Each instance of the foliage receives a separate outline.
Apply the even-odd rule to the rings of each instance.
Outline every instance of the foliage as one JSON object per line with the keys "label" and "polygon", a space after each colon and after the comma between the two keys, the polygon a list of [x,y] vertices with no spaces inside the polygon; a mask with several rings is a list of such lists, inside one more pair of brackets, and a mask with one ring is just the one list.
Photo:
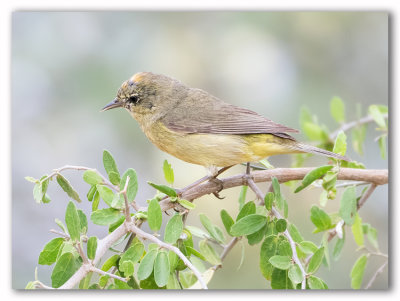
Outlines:
{"label": "foliage", "polygon": [[[148,207],[139,209],[135,205],[138,183],[135,170],[130,168],[121,175],[114,158],[110,152],[104,151],[103,162],[107,177],[93,168],[84,168],[83,179],[88,185],[87,200],[92,203],[92,210],[89,215],[89,222],[106,227],[107,235],[111,235],[128,224],[139,228],[145,222],[154,233],[131,232],[137,235],[124,235],[108,248],[108,258],[98,256],[99,248],[103,246],[103,240],[88,235],[90,228],[86,214],[76,206],[82,199],[72,185],[61,173],[66,167],[37,179],[26,177],[27,181],[34,182],[33,197],[37,203],[50,203],[47,193],[49,183],[55,179],[71,199],[66,207],[64,222],[55,219],[62,231],[61,236],[48,242],[39,255],[38,264],[53,266],[51,278],[53,288],[62,287],[82,266],[89,266],[90,270],[81,280],[78,287],[82,289],[174,289],[197,288],[203,286],[196,271],[200,272],[205,283],[211,281],[216,270],[220,268],[226,254],[240,238],[245,238],[249,244],[259,249],[259,270],[273,289],[327,289],[329,285],[317,276],[320,269],[330,267],[330,251],[334,261],[339,260],[341,251],[346,241],[345,229],[349,227],[356,244],[363,252],[349,271],[351,287],[357,289],[361,287],[365,270],[371,253],[386,256],[379,251],[377,232],[373,226],[364,222],[358,211],[360,199],[366,194],[366,189],[360,189],[354,184],[345,187],[339,200],[337,196],[337,176],[341,167],[364,168],[361,163],[353,162],[330,161],[326,164],[315,168],[305,175],[301,182],[290,185],[294,193],[300,193],[307,189],[321,189],[319,204],[311,205],[309,219],[315,227],[314,233],[322,233],[322,239],[313,241],[305,240],[297,227],[288,220],[289,206],[277,177],[272,177],[270,191],[258,197],[258,201],[247,199],[248,186],[244,184],[238,197],[238,210],[232,217],[224,208],[219,211],[224,230],[220,228],[204,212],[197,215],[204,229],[186,224],[186,216],[196,208],[192,200],[182,199],[180,190],[174,188],[174,170],[166,159],[162,167],[167,185],[148,182],[156,191],[155,196],[148,200]],[[340,98],[334,97],[331,102],[331,115],[341,128],[334,136],[304,107],[301,112],[301,126],[307,137],[322,147],[343,155],[348,151],[347,143],[345,106]],[[384,156],[388,128],[386,119],[387,107],[372,105],[368,110],[370,120],[376,123],[381,134],[378,139],[381,152]],[[362,154],[366,122],[352,127],[352,145],[355,152]],[[166,199],[173,203],[176,212],[167,216],[161,204]],[[328,201],[335,201],[337,212],[325,212],[324,207]],[[293,166],[301,166],[308,155],[297,155]],[[28,283],[27,288],[45,287],[39,280]],[[158,238],[164,221],[165,226],[163,239]],[[151,243],[147,242],[145,235],[151,235]],[[92,277],[92,273],[100,273],[101,277]],[[135,213],[130,214],[130,207],[135,208]],[[374,250],[366,247],[366,240]],[[337,236],[335,244],[331,242]]]}

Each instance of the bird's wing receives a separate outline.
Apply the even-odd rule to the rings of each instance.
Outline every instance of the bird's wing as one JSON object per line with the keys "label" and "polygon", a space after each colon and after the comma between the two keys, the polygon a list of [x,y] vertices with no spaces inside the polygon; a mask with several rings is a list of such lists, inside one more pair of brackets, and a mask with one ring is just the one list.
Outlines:
{"label": "bird's wing", "polygon": [[[284,138],[295,139],[285,132],[298,132],[298,130],[290,128],[272,121],[252,111],[229,104],[224,102],[202,90],[196,89],[191,89],[195,90],[192,95],[180,103],[172,110],[171,114],[167,114],[162,120],[165,125],[171,130],[187,134],[198,133],[229,134],[255,134],[266,133],[275,135]],[[190,102],[195,109],[188,110],[188,102]],[[210,102],[210,97],[214,99]]]}

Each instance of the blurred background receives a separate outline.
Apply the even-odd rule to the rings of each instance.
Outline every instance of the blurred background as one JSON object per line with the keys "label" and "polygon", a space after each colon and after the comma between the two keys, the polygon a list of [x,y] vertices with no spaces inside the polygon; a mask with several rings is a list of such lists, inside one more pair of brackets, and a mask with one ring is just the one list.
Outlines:
{"label": "blurred background", "polygon": [[[32,195],[33,184],[23,180],[25,176],[39,177],[67,164],[88,166],[102,170],[102,150],[107,149],[114,155],[121,172],[132,166],[137,172],[139,181],[137,200],[142,206],[155,192],[146,182],[164,183],[162,165],[164,159],[168,159],[175,171],[175,187],[183,187],[206,174],[202,167],[183,162],[159,150],[148,141],[135,121],[123,109],[100,113],[103,106],[113,99],[121,83],[138,71],[150,71],[175,77],[190,86],[203,89],[226,101],[255,111],[279,123],[298,129],[300,107],[307,106],[331,131],[339,127],[330,116],[329,103],[333,96],[340,96],[346,104],[347,121],[357,119],[356,108],[361,107],[363,117],[369,104],[388,104],[388,14],[383,12],[38,12],[20,11],[13,13],[12,24],[12,241],[12,270],[13,288],[24,288],[28,281],[33,280],[39,254],[45,244],[55,236],[48,229],[56,229],[55,218],[63,220],[68,197],[54,182],[50,183],[49,194],[53,202],[43,205],[36,204]],[[238,269],[242,249],[238,244],[227,257],[223,268],[217,271],[209,288],[264,289],[270,287],[259,271],[259,245],[246,247],[244,264]],[[296,224],[305,238],[319,244],[322,234],[311,234],[313,227],[308,212],[313,204],[319,204],[319,189],[313,189],[294,195],[287,186],[282,187],[289,204],[289,220]],[[388,185],[378,188],[361,210],[362,220],[377,228],[380,250],[388,253]],[[331,263],[330,271],[324,266],[317,274],[333,289],[350,289],[350,269],[360,254],[348,228],[347,241],[339,261]],[[237,199],[240,188],[222,191],[223,201],[210,196],[196,200],[196,209],[189,217],[187,224],[201,226],[198,214],[204,212],[218,225],[223,228],[218,212],[224,208],[235,217],[238,211]],[[367,168],[388,168],[387,160],[381,158],[374,139],[377,135],[372,124],[368,127],[364,154],[361,158],[349,147],[349,155],[352,159],[363,162]],[[84,199],[89,186],[82,181],[80,171],[66,171],[65,175]],[[375,257],[367,263],[364,285],[383,262]],[[386,268],[371,288],[380,289],[388,288],[388,273]],[[289,155],[270,158],[274,166],[290,166],[292,159]],[[51,267],[39,266],[39,279],[50,285]],[[338,211],[341,193],[339,189],[337,199],[328,203],[324,209],[328,212]],[[103,227],[91,225],[88,233],[103,238],[107,230]],[[306,166],[318,166],[327,160],[315,156],[307,160]],[[236,166],[222,176],[228,176],[244,171],[244,166]],[[84,201],[77,206],[90,215],[91,203]],[[264,183],[259,186],[265,191],[268,185]],[[296,138],[306,140],[300,133]]]}

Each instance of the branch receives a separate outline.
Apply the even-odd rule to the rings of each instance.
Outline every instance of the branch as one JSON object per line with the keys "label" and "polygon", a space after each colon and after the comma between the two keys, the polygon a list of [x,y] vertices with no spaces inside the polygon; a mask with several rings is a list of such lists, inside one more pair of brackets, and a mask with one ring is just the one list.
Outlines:
{"label": "branch", "polygon": [[365,287],[365,289],[369,289],[371,287],[373,283],[376,279],[378,275],[382,273],[388,263],[388,261],[385,261],[385,262],[374,274],[368,283]]}
{"label": "branch", "polygon": [[[347,131],[356,126],[372,122],[375,120],[369,115],[366,116],[358,120],[343,124],[342,126],[330,134],[330,136],[329,136],[331,140],[334,140],[340,131],[344,131],[343,132]],[[388,114],[382,114],[382,117],[386,119],[388,118]]]}
{"label": "branch", "polygon": [[134,233],[139,237],[144,238],[142,239],[147,239],[157,244],[161,247],[170,250],[178,255],[189,269],[191,269],[194,274],[197,278],[200,284],[203,289],[207,289],[207,286],[203,279],[201,274],[197,269],[186,257],[177,247],[171,245],[164,242],[160,240],[154,236],[142,230],[134,225],[134,223],[130,223],[129,225],[127,222],[126,226],[130,229],[128,230]]}
{"label": "branch", "polygon": [[[217,184],[215,181],[210,181],[181,192],[181,198],[191,201],[207,194],[210,194],[217,191],[230,188],[238,186],[246,185],[247,178],[247,174],[240,174],[219,180]],[[315,168],[309,167],[311,168],[277,168],[268,170],[256,171],[251,173],[253,181],[256,183],[261,182],[270,182],[272,177],[276,177],[279,182],[282,183],[294,180],[302,180],[307,173]],[[341,168],[338,174],[338,180],[356,181],[360,181],[372,183],[379,185],[388,184],[388,169],[381,170],[365,169]],[[164,199],[159,203],[163,212],[174,207],[176,204],[170,202],[169,199]]]}

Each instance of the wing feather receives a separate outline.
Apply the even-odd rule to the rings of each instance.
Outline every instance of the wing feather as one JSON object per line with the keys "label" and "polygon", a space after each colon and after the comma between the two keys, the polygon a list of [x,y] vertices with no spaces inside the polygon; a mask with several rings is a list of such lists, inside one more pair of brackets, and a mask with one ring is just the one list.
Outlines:
{"label": "wing feather", "polygon": [[[232,134],[257,134],[266,133],[275,135],[284,138],[295,139],[285,132],[298,132],[298,130],[276,123],[264,117],[253,111],[235,106],[224,102],[204,91],[199,89],[191,89],[190,97],[188,97],[171,110],[172,112],[164,116],[162,120],[169,129],[179,132],[188,134],[195,133]],[[189,101],[195,109],[187,110]]]}

